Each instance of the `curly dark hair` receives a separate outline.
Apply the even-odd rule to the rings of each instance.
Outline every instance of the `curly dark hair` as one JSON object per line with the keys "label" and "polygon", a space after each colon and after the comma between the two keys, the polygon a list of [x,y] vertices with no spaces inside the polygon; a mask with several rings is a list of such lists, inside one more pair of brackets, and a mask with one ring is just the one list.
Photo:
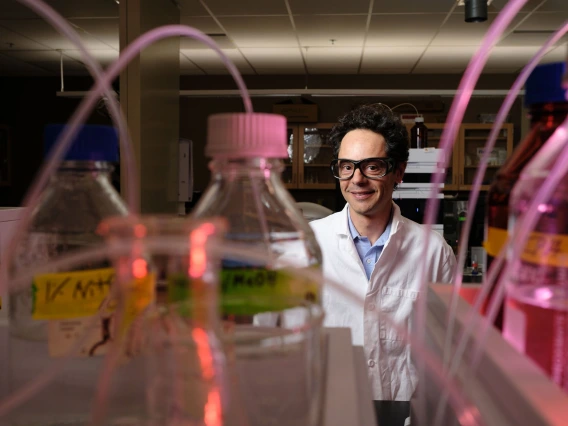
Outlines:
{"label": "curly dark hair", "polygon": [[337,158],[340,148],[341,142],[346,134],[352,130],[361,129],[367,129],[383,136],[386,142],[387,148],[387,156],[395,160],[397,164],[407,162],[409,157],[409,141],[407,129],[402,123],[398,115],[395,114],[387,107],[375,104],[358,106],[339,118],[338,122],[332,129],[329,135],[329,138],[333,146],[335,158]]}

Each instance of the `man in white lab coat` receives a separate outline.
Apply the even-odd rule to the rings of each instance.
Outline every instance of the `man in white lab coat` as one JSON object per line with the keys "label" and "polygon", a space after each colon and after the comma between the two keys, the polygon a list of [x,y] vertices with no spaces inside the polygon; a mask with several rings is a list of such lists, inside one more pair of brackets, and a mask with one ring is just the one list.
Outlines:
{"label": "man in white lab coat", "polygon": [[323,289],[323,303],[326,310],[326,326],[351,328],[354,345],[363,345],[374,400],[409,401],[417,383],[417,375],[411,360],[409,344],[388,324],[377,319],[376,310],[390,315],[394,321],[410,330],[410,318],[420,290],[420,263],[427,260],[427,281],[451,283],[456,261],[452,249],[438,233],[432,231],[427,254],[424,250],[424,233],[423,226],[401,216],[400,209],[392,200],[393,190],[402,180],[408,158],[408,134],[400,119],[386,107],[362,106],[351,111],[341,118],[330,134],[336,159],[332,164],[332,172],[340,182],[340,187],[347,204],[342,211],[311,223],[323,253],[323,273],[365,301],[362,307],[329,286]]}

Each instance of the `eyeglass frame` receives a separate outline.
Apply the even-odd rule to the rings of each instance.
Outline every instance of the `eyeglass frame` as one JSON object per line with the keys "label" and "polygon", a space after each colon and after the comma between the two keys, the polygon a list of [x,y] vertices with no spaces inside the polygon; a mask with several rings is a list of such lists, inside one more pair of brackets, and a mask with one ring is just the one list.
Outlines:
{"label": "eyeglass frame", "polygon": [[[356,161],[354,160],[339,158],[332,160],[330,164],[330,170],[334,178],[335,178],[341,181],[352,179],[354,175],[357,168],[365,178],[372,180],[378,180],[382,178],[395,170],[397,163],[393,158],[387,157],[372,157]],[[360,166],[361,163],[370,160],[379,160],[383,161],[387,163],[387,170],[383,175],[379,176],[375,176],[371,177],[366,175],[363,171]],[[347,161],[353,164],[354,168],[351,176],[342,178],[335,175],[333,170],[334,166],[339,161]]]}

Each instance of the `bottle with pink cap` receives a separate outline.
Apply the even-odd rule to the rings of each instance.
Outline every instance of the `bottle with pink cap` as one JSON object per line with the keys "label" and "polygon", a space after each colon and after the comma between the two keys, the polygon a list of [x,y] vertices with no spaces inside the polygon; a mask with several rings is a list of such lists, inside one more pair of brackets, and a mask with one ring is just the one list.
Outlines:
{"label": "bottle with pink cap", "polygon": [[306,301],[320,301],[319,283],[299,282],[278,269],[291,265],[300,268],[312,267],[321,271],[321,252],[313,233],[281,180],[283,168],[282,158],[287,158],[287,143],[286,118],[280,115],[260,113],[213,114],[209,119],[206,155],[213,158],[210,165],[212,176],[210,184],[192,213],[193,217],[202,218],[221,216],[228,222],[227,239],[243,244],[268,255],[269,262],[244,262],[228,259],[223,260],[221,281],[223,314],[243,318],[257,315],[255,319],[265,317],[256,314],[280,311]]}
{"label": "bottle with pink cap", "polygon": [[[226,240],[264,254],[255,261],[232,258],[226,252],[222,255],[220,309],[225,325],[223,339],[231,379],[230,402],[226,417],[229,426],[240,424],[285,426],[295,424],[314,426],[320,424],[323,376],[322,362],[323,344],[321,294],[321,252],[314,234],[285,187],[280,177],[284,167],[281,159],[288,157],[286,118],[278,115],[257,113],[217,114],[209,117],[206,155],[213,158],[210,164],[212,175],[210,184],[192,213],[193,218],[223,217],[227,226]],[[290,268],[311,268],[317,279],[304,279],[291,272]],[[184,297],[180,289],[169,288],[174,299]]]}

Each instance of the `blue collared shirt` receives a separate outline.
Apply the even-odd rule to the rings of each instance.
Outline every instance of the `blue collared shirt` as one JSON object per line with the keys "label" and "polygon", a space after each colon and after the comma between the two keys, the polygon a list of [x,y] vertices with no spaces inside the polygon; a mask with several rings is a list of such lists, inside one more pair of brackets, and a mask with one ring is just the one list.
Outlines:
{"label": "blue collared shirt", "polygon": [[375,243],[371,246],[370,242],[368,238],[359,234],[352,222],[349,211],[347,212],[349,229],[359,256],[364,267],[367,278],[369,279],[376,263],[377,262],[390,235],[392,222],[392,209],[391,212],[391,216],[387,225],[383,233]]}

